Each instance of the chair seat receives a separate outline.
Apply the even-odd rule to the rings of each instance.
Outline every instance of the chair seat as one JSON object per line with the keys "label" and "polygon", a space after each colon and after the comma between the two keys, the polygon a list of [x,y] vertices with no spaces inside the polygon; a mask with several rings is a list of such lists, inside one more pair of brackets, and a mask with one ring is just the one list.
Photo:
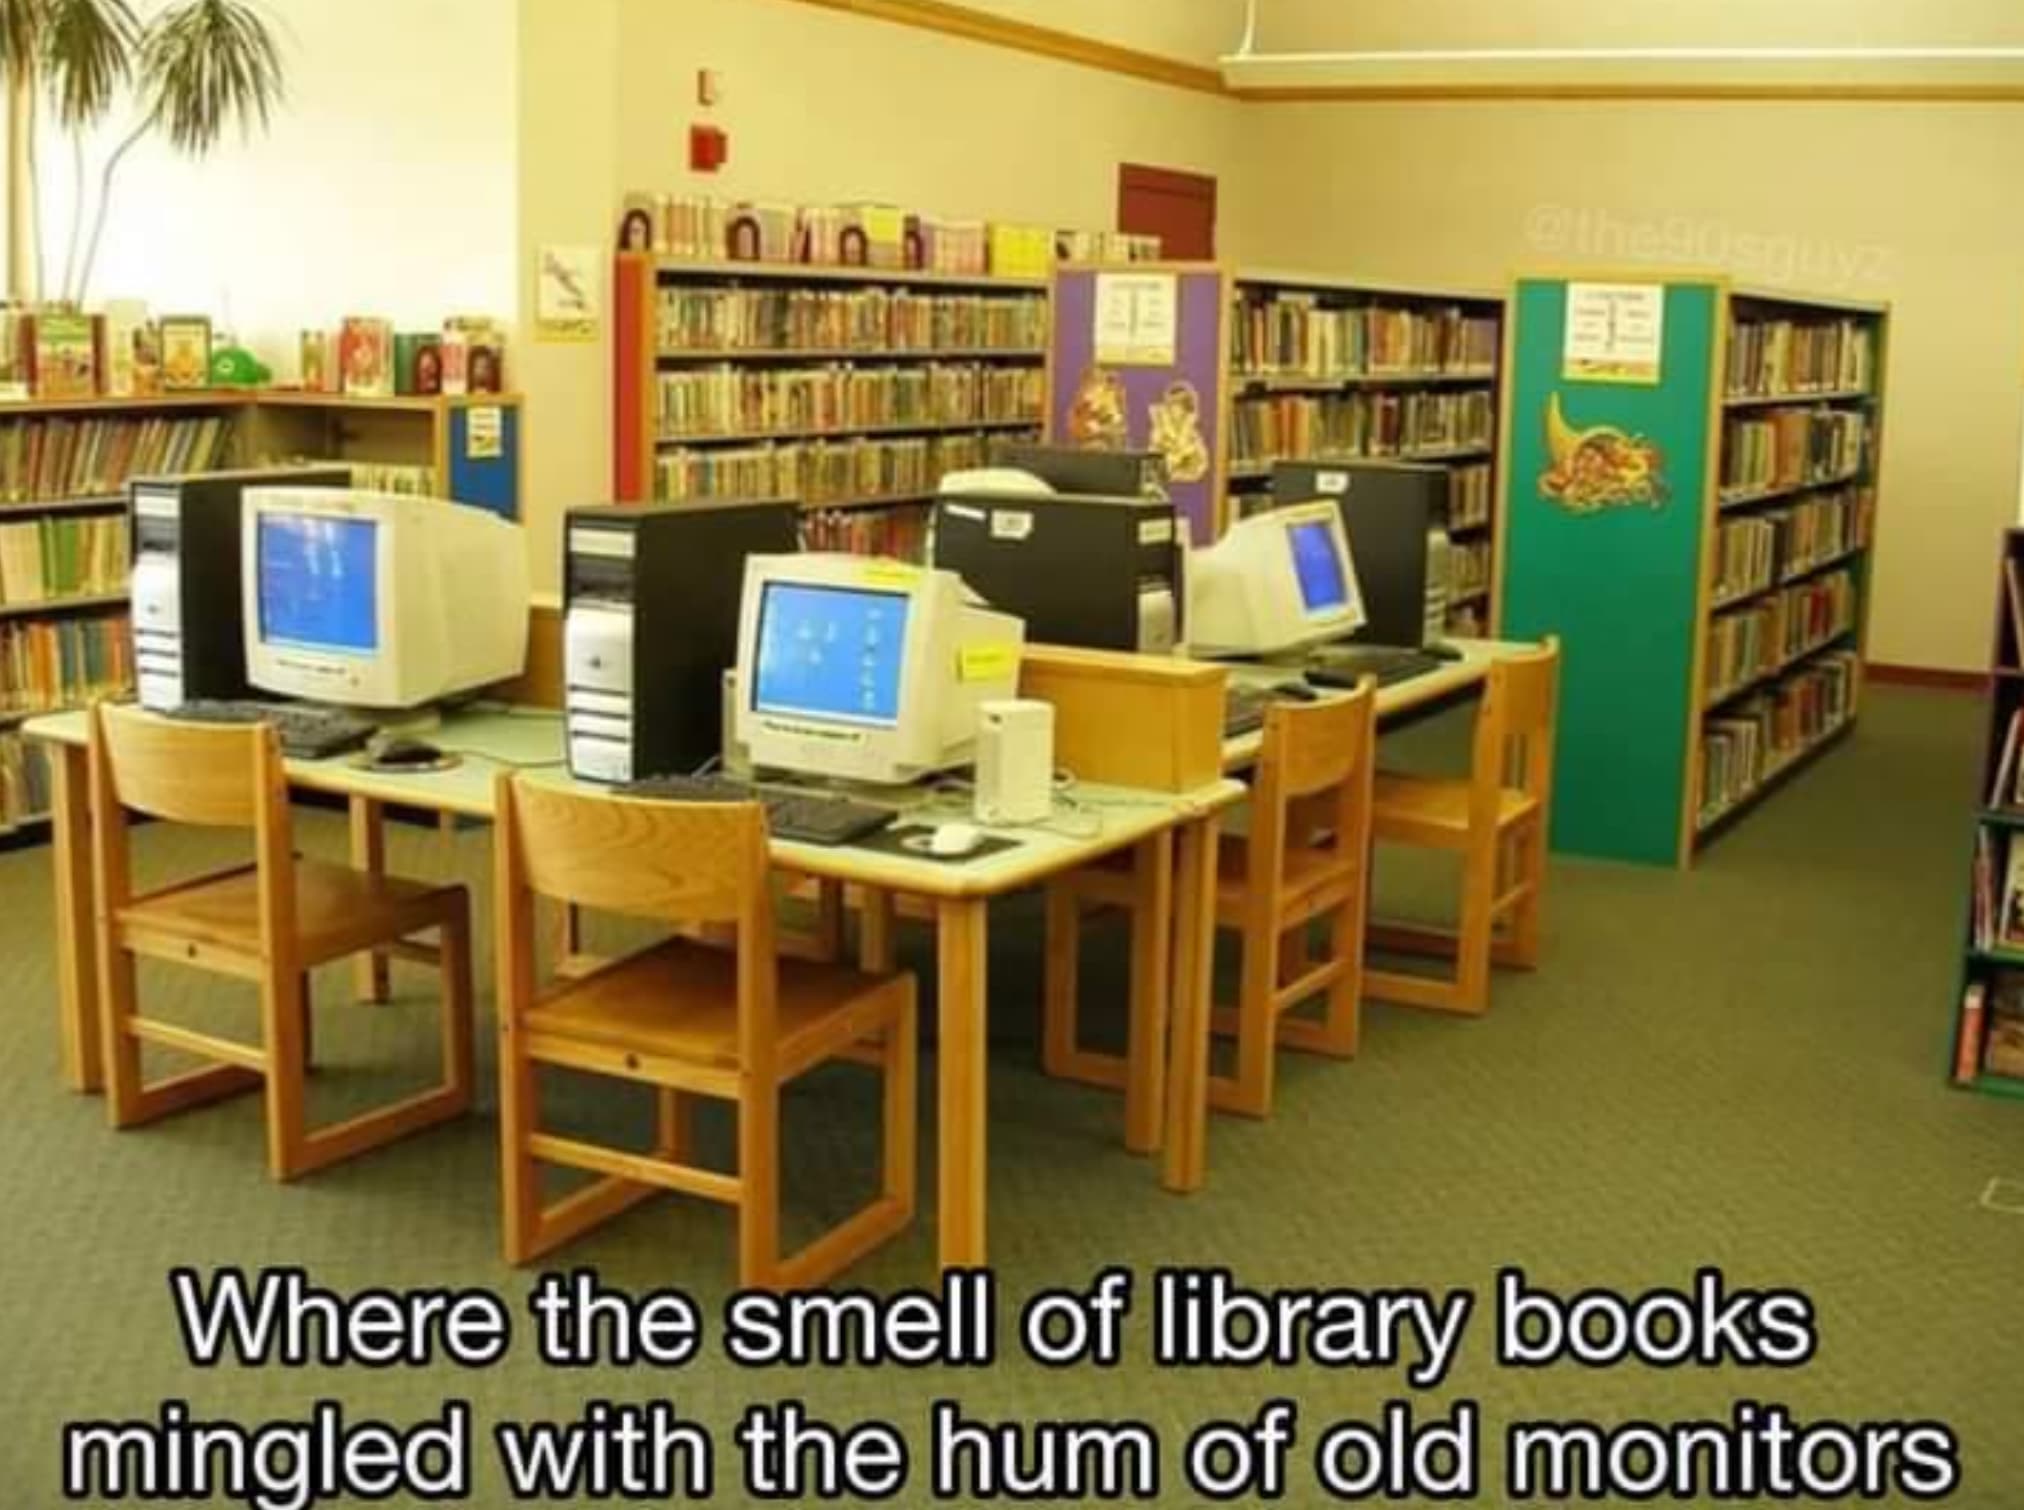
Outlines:
{"label": "chair seat", "polygon": [[[738,1067],[737,954],[678,936],[559,989],[525,1015],[530,1032],[722,1070]],[[845,966],[783,958],[778,961],[777,1016],[779,1053],[784,1073],[805,1066],[871,1035],[894,1018],[906,999],[906,975],[873,976]]]}
{"label": "chair seat", "polygon": [[[1380,773],[1375,780],[1374,829],[1379,838],[1445,835],[1458,842],[1467,834],[1472,787],[1468,780],[1428,778]],[[1500,792],[1496,824],[1501,831],[1538,813],[1540,802],[1520,791],[1505,789]]]}
{"label": "chair seat", "polygon": [[[296,862],[296,952],[302,963],[313,966],[435,926],[463,889],[453,885],[436,885],[303,859]],[[119,922],[132,934],[146,935],[243,955],[258,955],[261,943],[257,870],[248,867],[188,882],[134,901],[119,911]]]}

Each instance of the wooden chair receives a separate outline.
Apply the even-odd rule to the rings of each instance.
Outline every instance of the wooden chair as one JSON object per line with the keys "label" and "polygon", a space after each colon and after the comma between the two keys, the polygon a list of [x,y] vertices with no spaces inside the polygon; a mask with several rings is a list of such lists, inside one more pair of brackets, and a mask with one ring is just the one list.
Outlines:
{"label": "wooden chair", "polygon": [[[1261,1118],[1271,1110],[1275,1045],[1346,1057],[1357,1052],[1375,742],[1375,684],[1367,681],[1352,694],[1307,705],[1287,703],[1269,709],[1249,810],[1249,833],[1225,836],[1218,857],[1216,927],[1241,934],[1241,983],[1236,1005],[1215,1011],[1215,1030],[1236,1037],[1235,1073],[1210,1080],[1212,1106]],[[1077,935],[1084,906],[1122,907],[1134,921],[1132,1033],[1137,1040],[1147,996],[1166,990],[1166,933],[1155,928],[1172,880],[1158,855],[1140,854],[1125,865],[1087,869],[1049,886],[1044,1064],[1049,1073],[1099,1084],[1136,1086],[1123,1067],[1079,1048],[1075,971]],[[1331,925],[1327,958],[1312,958],[1309,934],[1324,919]],[[1287,1016],[1290,1008],[1325,995],[1325,1009],[1318,1022]],[[1157,1086],[1135,1088],[1156,1100]],[[1135,1040],[1128,1065],[1141,1059]]]}
{"label": "wooden chair", "polygon": [[1537,963],[1550,808],[1559,642],[1549,637],[1541,648],[1495,663],[1476,719],[1470,777],[1450,780],[1380,773],[1376,789],[1374,827],[1377,841],[1460,853],[1463,871],[1458,928],[1450,931],[1382,923],[1371,930],[1374,947],[1451,958],[1456,966],[1451,978],[1372,969],[1367,980],[1371,996],[1404,1004],[1474,1015],[1487,1011],[1492,961],[1530,970]]}
{"label": "wooden chair", "polygon": [[[674,804],[578,792],[504,776],[499,781],[496,836],[505,1250],[509,1262],[526,1263],[662,1190],[682,1191],[738,1207],[740,1283],[792,1287],[820,1283],[905,1227],[915,1206],[916,1002],[910,974],[870,975],[839,965],[780,958],[775,945],[765,820],[759,804]],[[835,1058],[872,1062],[885,1074],[882,1186],[878,1198],[789,1259],[779,1254],[780,1097],[787,1083]],[[536,896],[686,927],[732,930],[730,949],[681,934],[573,980],[538,989],[534,959],[534,903]],[[623,1151],[541,1131],[537,1079],[539,1065],[561,1066],[656,1087],[659,1125],[649,1153]],[[726,1175],[691,1163],[687,1100],[696,1095],[731,1101],[738,1107],[737,1172]],[[543,1163],[587,1170],[604,1178],[559,1202],[544,1205],[538,1184]]]}
{"label": "wooden chair", "polygon": [[[144,1124],[181,1110],[264,1086],[269,1172],[277,1180],[292,1179],[467,1112],[473,1084],[473,1002],[468,894],[460,887],[427,885],[295,857],[282,756],[271,728],[182,724],[133,709],[99,705],[92,710],[89,748],[99,956],[109,1114],[116,1128]],[[443,972],[443,1082],[426,1092],[319,1131],[306,1127],[305,1088],[311,1037],[309,970],[375,948],[440,965]],[[171,961],[254,982],[260,990],[260,1042],[249,1046],[140,1015],[135,962],[142,957]],[[253,830],[255,863],[136,895],[131,880],[128,811],[173,823]],[[140,1052],[147,1041],[217,1062],[213,1066],[148,1085],[142,1082]],[[440,947],[426,949],[411,940],[433,929]]]}

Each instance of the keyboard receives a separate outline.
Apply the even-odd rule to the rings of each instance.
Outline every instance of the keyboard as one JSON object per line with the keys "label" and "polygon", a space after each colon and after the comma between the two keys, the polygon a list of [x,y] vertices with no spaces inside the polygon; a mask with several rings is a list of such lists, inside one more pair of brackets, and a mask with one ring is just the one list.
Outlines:
{"label": "keyboard", "polygon": [[363,748],[379,732],[375,724],[339,710],[303,704],[273,703],[254,700],[206,700],[181,704],[169,716],[175,719],[199,723],[237,725],[267,723],[276,727],[284,756],[301,759],[323,759]]}
{"label": "keyboard", "polygon": [[644,779],[618,788],[621,795],[674,802],[761,802],[764,806],[771,835],[791,841],[821,845],[842,845],[884,830],[898,819],[896,810],[839,796],[764,787],[722,776],[663,776]]}
{"label": "keyboard", "polygon": [[1263,727],[1268,708],[1282,699],[1275,690],[1257,686],[1231,686],[1226,693],[1223,736],[1226,741],[1260,731]]}
{"label": "keyboard", "polygon": [[1334,651],[1310,665],[1305,672],[1305,679],[1314,686],[1346,689],[1354,687],[1365,675],[1374,676],[1381,687],[1395,685],[1441,669],[1451,663],[1449,659],[1432,655],[1420,650],[1375,648],[1355,651]]}

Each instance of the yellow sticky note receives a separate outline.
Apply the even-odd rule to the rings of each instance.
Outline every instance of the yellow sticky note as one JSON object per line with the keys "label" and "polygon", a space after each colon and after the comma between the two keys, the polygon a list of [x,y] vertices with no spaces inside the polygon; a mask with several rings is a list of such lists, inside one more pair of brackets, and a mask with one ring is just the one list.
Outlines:
{"label": "yellow sticky note", "polygon": [[1020,661],[1019,647],[1014,643],[965,647],[959,651],[959,680],[966,682],[996,680],[1016,676]]}
{"label": "yellow sticky note", "polygon": [[861,572],[861,579],[866,585],[893,587],[911,590],[919,581],[921,569],[899,562],[880,560],[873,560],[866,563]]}

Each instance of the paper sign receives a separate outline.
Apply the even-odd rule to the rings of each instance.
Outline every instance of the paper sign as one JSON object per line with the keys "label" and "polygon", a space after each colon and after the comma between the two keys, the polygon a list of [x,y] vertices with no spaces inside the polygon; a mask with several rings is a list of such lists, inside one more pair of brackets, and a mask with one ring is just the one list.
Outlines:
{"label": "paper sign", "polygon": [[958,672],[960,682],[970,682],[998,680],[1017,675],[1020,661],[1020,647],[1016,644],[1000,644],[963,647],[959,652]]}
{"label": "paper sign", "polygon": [[600,283],[602,259],[599,247],[584,245],[542,247],[538,253],[535,333],[538,340],[554,342],[588,342],[596,339],[600,315]]}
{"label": "paper sign", "polygon": [[990,525],[990,533],[994,539],[1023,541],[1031,537],[1033,526],[1033,514],[1027,510],[998,510],[993,512]]}
{"label": "paper sign", "polygon": [[1095,278],[1093,346],[1096,363],[1108,365],[1170,367],[1176,363],[1178,318],[1178,280],[1172,273],[1100,273]]}
{"label": "paper sign", "polygon": [[920,569],[901,562],[882,560],[871,560],[859,571],[860,579],[868,585],[896,587],[910,590],[920,579]]}
{"label": "paper sign", "polygon": [[1664,286],[1659,284],[1571,283],[1567,285],[1563,371],[1567,380],[1657,385],[1660,381],[1663,349]]}
{"label": "paper sign", "polygon": [[466,456],[470,461],[496,459],[503,457],[503,412],[500,406],[494,405],[471,406],[467,411],[466,434]]}

